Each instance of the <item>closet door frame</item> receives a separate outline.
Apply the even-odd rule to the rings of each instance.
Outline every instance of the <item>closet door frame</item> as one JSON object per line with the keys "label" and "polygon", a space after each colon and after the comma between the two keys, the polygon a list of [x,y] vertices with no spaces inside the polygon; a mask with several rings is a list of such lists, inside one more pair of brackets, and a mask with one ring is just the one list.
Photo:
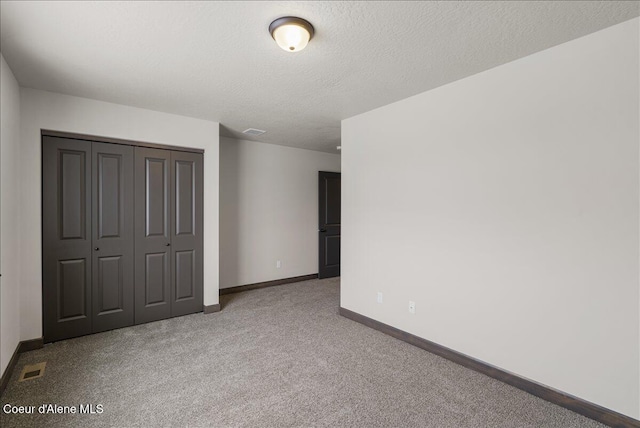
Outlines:
{"label": "closet door frame", "polygon": [[143,147],[177,151],[184,152],[199,153],[204,154],[205,150],[201,149],[178,146],[166,145],[154,143],[114,138],[99,136],[84,134],[73,133],[51,130],[41,129],[41,137],[57,137],[71,139],[81,140],[89,142],[99,142],[132,146],[137,147]]}

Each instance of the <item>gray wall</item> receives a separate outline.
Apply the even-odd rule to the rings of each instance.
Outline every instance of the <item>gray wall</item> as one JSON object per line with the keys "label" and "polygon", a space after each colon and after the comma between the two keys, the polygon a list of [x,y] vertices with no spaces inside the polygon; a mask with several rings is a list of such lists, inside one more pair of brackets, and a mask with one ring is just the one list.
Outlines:
{"label": "gray wall", "polygon": [[0,160],[0,272],[2,276],[0,280],[0,373],[4,373],[6,367],[20,339],[19,298],[20,274],[20,251],[21,243],[19,238],[20,196],[20,156],[19,152],[20,136],[20,107],[19,86],[4,58],[0,55]]}
{"label": "gray wall", "polygon": [[[636,418],[640,417],[639,328],[639,48],[639,18],[604,30],[453,83],[342,121],[343,217],[341,304],[346,308],[534,380]],[[416,302],[416,314],[409,314],[408,301]],[[383,304],[376,304],[376,292],[383,292]]]}
{"label": "gray wall", "polygon": [[[220,141],[220,288],[224,288],[272,280],[316,273],[318,269],[318,171],[340,171],[340,155],[226,138],[222,137]],[[281,260],[281,268],[276,267],[276,260]]]}

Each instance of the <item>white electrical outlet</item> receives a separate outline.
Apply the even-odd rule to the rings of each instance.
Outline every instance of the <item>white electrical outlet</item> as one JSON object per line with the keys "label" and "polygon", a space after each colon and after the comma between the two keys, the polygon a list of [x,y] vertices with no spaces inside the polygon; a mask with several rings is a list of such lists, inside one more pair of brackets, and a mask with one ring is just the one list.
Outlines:
{"label": "white electrical outlet", "polygon": [[276,262],[276,268],[279,268],[277,269],[281,268],[281,262],[282,261],[278,260]]}
{"label": "white electrical outlet", "polygon": [[383,294],[382,292],[378,292],[377,295],[377,303],[382,304],[383,302]]}
{"label": "white electrical outlet", "polygon": [[409,301],[409,311],[411,314],[415,314],[415,302],[411,301]]}

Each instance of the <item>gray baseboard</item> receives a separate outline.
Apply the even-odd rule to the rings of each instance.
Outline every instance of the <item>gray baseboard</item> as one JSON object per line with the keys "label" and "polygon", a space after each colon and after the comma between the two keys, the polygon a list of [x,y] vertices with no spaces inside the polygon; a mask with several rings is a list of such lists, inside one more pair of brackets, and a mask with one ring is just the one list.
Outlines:
{"label": "gray baseboard", "polygon": [[439,356],[522,390],[540,398],[612,427],[631,427],[640,428],[640,421],[561,391],[522,377],[433,342],[380,322],[344,308],[340,307],[339,314],[345,317]]}
{"label": "gray baseboard", "polygon": [[4,373],[0,379],[0,397],[4,392],[15,367],[17,363],[20,353],[27,352],[33,350],[42,348],[44,343],[42,338],[35,339],[27,340],[19,342],[6,368]]}
{"label": "gray baseboard", "polygon": [[318,278],[318,274],[310,274],[306,275],[281,279],[250,284],[220,289],[219,291],[219,295],[223,295],[258,289],[263,288],[280,285],[304,281]]}
{"label": "gray baseboard", "polygon": [[205,314],[209,314],[213,313],[218,312],[222,309],[221,308],[220,304],[215,304],[213,305],[205,305],[203,308],[204,315]]}

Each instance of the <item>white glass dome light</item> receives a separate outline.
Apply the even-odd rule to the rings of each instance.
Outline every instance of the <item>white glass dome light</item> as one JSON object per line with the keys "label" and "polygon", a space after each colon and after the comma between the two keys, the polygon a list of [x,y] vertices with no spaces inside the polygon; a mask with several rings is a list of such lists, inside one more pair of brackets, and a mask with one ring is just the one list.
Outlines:
{"label": "white glass dome light", "polygon": [[269,27],[269,31],[276,42],[284,50],[290,52],[297,52],[305,48],[314,34],[314,28],[309,22],[303,19],[295,17],[282,17],[272,22]]}

